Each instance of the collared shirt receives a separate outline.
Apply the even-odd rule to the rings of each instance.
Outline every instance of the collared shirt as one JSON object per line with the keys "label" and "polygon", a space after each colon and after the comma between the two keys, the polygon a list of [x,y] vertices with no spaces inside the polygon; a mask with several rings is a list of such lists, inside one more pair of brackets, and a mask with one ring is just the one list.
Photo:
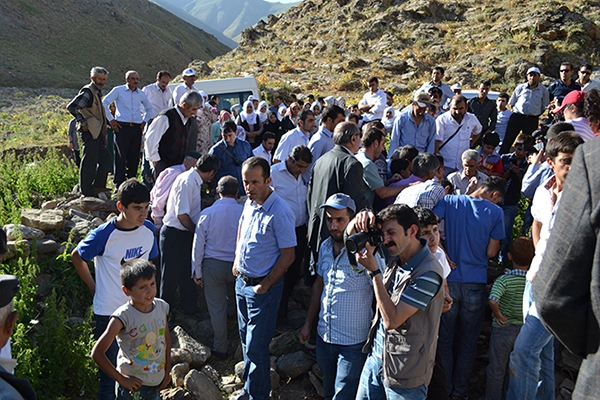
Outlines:
{"label": "collared shirt", "polygon": [[[159,148],[160,142],[165,132],[170,128],[168,115],[160,115],[153,120],[144,136],[145,145],[144,149],[144,153],[147,160],[153,162],[157,162],[161,160],[159,153]],[[177,112],[184,126],[187,122],[188,118],[184,117],[179,108],[180,107],[176,107]]]}
{"label": "collared shirt", "polygon": [[[373,310],[371,306],[373,299],[373,291],[372,280],[362,265],[353,268],[350,264],[348,258],[348,253],[344,247],[336,258],[334,255],[333,240],[330,236],[321,244],[317,266],[317,274],[323,278],[323,290],[321,294],[319,316],[317,328],[317,332],[324,342],[339,345],[353,345],[364,342],[367,338],[373,316]],[[385,271],[385,262],[380,255],[376,253],[375,258],[380,271]]]}
{"label": "collared shirt", "polygon": [[270,167],[272,163],[271,159],[272,157],[271,151],[266,151],[264,148],[263,144],[261,143],[258,147],[253,150],[253,155],[259,157],[260,157],[268,161],[269,165]]}
{"label": "collared shirt", "polygon": [[[139,124],[149,121],[153,112],[152,106],[145,94],[138,88],[134,91],[130,90],[126,84],[114,87],[103,99],[102,102],[105,108],[105,113],[108,120],[111,121],[115,118],[118,122],[133,123]],[[114,101],[117,109],[114,118],[108,107]],[[142,107],[144,110],[144,116],[141,112]]]}
{"label": "collared shirt", "polygon": [[367,112],[363,113],[363,124],[377,119],[381,120],[383,117],[383,113],[387,105],[387,97],[384,91],[378,88],[377,92],[373,93],[369,92],[365,93],[360,103],[360,104],[365,105],[375,105]]}
{"label": "collared shirt", "polygon": [[540,236],[535,248],[535,255],[531,263],[530,269],[527,273],[527,280],[532,282],[540,267],[542,260],[554,223],[555,219],[560,203],[562,191],[555,198],[554,191],[556,184],[556,177],[553,176],[536,189],[531,206],[531,213],[534,219],[542,224],[540,232]]}
{"label": "collared shirt", "polygon": [[394,202],[394,204],[405,204],[411,207],[419,206],[424,207],[429,209],[433,209],[445,194],[445,190],[443,186],[431,179],[420,184],[409,186],[399,193]]}
{"label": "collared shirt", "polygon": [[499,206],[487,200],[466,195],[451,195],[443,197],[433,211],[440,219],[445,220],[445,229],[446,237],[445,248],[450,258],[457,263],[457,268],[453,270],[447,278],[448,282],[469,283],[487,283],[487,266],[488,262],[487,249],[490,239],[501,240],[505,238],[504,217],[504,212]]}
{"label": "collared shirt", "polygon": [[183,83],[179,85],[173,90],[172,101],[172,105],[175,106],[179,104],[179,101],[184,94],[190,91],[194,91],[198,93],[199,93],[199,90],[194,86],[193,85],[191,89],[184,83]]}
{"label": "collared shirt", "polygon": [[488,130],[493,131],[496,129],[497,115],[497,108],[495,102],[486,97],[482,104],[477,97],[468,100],[468,111],[472,113],[477,117],[479,121],[482,126],[482,133]]}
{"label": "collared shirt", "polygon": [[182,173],[186,171],[184,164],[180,164],[168,168],[162,171],[159,175],[150,193],[150,201],[152,212],[152,218],[155,224],[158,227],[162,226],[162,220],[164,216],[170,190],[176,178]]}
{"label": "collared shirt", "polygon": [[213,154],[219,158],[221,164],[213,180],[216,184],[222,176],[230,175],[238,179],[239,187],[238,191],[238,196],[243,196],[245,191],[241,174],[241,164],[247,159],[253,156],[251,145],[247,142],[242,140],[236,139],[234,147],[230,146],[222,139],[209,150],[209,154]]}
{"label": "collared shirt", "polygon": [[[389,187],[396,187],[410,185],[411,183],[418,182],[422,182],[424,181],[420,178],[416,176],[411,174],[408,178],[400,180],[401,181],[394,182],[389,185]],[[384,207],[395,203],[395,198],[391,197],[390,198],[382,199]]]}
{"label": "collared shirt", "polygon": [[272,192],[262,205],[257,204],[249,199],[245,202],[244,208],[239,224],[239,239],[236,252],[235,263],[240,273],[255,278],[266,276],[272,269],[281,254],[281,249],[296,247],[295,227],[291,223],[295,217],[291,209],[284,200],[279,197],[276,193]]}
{"label": "collared shirt", "polygon": [[283,135],[277,148],[274,154],[274,158],[283,162],[290,154],[293,148],[300,145],[308,146],[309,142],[309,133],[305,133],[299,128],[301,127],[297,127]]}
{"label": "collared shirt", "polygon": [[501,141],[503,141],[506,133],[506,129],[511,115],[512,115],[512,111],[511,111],[507,109],[503,111],[498,111],[497,114],[496,126],[495,131],[499,134]]}
{"label": "collared shirt", "polygon": [[560,78],[550,84],[548,88],[550,102],[555,98],[561,100],[570,92],[574,90],[581,90],[581,85],[571,78],[570,85],[566,85]]}
{"label": "collared shirt", "polygon": [[[523,294],[525,287],[526,276],[527,270],[514,269],[503,273],[494,283],[490,292],[489,299],[497,302],[503,316],[509,317],[505,324],[516,325],[523,325]],[[502,326],[497,323],[495,316],[492,322],[495,327]]]}
{"label": "collared shirt", "polygon": [[192,279],[195,271],[198,278],[203,277],[202,268],[203,259],[209,258],[229,262],[233,262],[235,258],[235,252],[238,224],[244,208],[234,198],[224,197],[214,202],[210,207],[202,210],[196,227],[193,245],[191,273],[192,273]]}
{"label": "collared shirt", "polygon": [[295,227],[301,226],[307,224],[308,220],[308,214],[306,202],[307,200],[307,186],[302,177],[296,178],[288,171],[285,160],[272,166],[271,171],[272,186],[274,190],[288,205],[294,213],[295,217]]}
{"label": "collared shirt", "polygon": [[152,106],[152,111],[150,119],[154,119],[160,112],[168,108],[172,97],[172,93],[170,88],[166,87],[164,91],[160,89],[160,88],[156,82],[145,86],[142,90],[148,99]]}
{"label": "collared shirt", "polygon": [[413,111],[411,107],[406,111],[401,113],[394,122],[391,135],[390,144],[390,153],[401,146],[412,145],[420,152],[425,152],[434,153],[435,147],[435,142],[436,128],[435,119],[426,112],[418,125],[417,125],[413,117]]}
{"label": "collared shirt", "polygon": [[540,184],[546,181],[551,177],[554,176],[554,173],[547,162],[541,164],[531,164],[527,169],[523,177],[521,191],[524,196],[529,199],[533,198],[535,192]]}
{"label": "collared shirt", "polygon": [[549,105],[549,93],[546,87],[540,83],[534,88],[531,88],[528,83],[523,83],[516,87],[509,101],[513,111],[517,113],[532,116],[538,116],[542,114]]}
{"label": "collared shirt", "polygon": [[313,158],[311,163],[302,175],[305,182],[308,184],[313,166],[318,159],[327,152],[331,150],[335,145],[333,141],[333,133],[328,130],[324,125],[321,125],[316,133],[310,139],[308,147],[311,152]]}
{"label": "collared shirt", "polygon": [[164,224],[168,227],[175,228],[186,232],[187,230],[178,219],[178,215],[187,214],[195,225],[199,218],[201,211],[201,186],[203,181],[195,167],[190,170],[182,173],[177,177],[170,191],[167,203],[167,210],[163,220]]}
{"label": "collared shirt", "polygon": [[[454,172],[448,175],[448,180],[453,184],[454,188],[454,194],[457,195],[466,194],[469,183],[471,178],[470,178],[465,175],[464,168],[460,168],[462,169]],[[487,175],[482,172],[478,170],[476,175],[478,182],[477,186],[474,190],[478,189],[488,177]]]}
{"label": "collared shirt", "polygon": [[582,87],[582,89],[581,90],[587,93],[588,92],[592,89],[595,88],[599,90],[600,90],[600,81],[591,79],[587,81],[588,82],[584,85],[581,85],[581,82],[577,81]]}
{"label": "collared shirt", "polygon": [[589,122],[586,118],[582,116],[571,120],[565,120],[565,122],[571,123],[576,131],[581,137],[585,142],[594,138],[594,133],[590,126]]}
{"label": "collared shirt", "polygon": [[[70,113],[74,116],[81,127],[87,126],[87,120],[80,112],[81,109],[91,107],[93,103],[93,95],[91,90],[81,90],[75,98],[68,104],[67,109]],[[99,98],[103,97],[101,91],[92,81],[91,87],[97,94]]]}
{"label": "collared shirt", "polygon": [[470,140],[472,136],[478,135],[481,131],[481,125],[476,116],[470,113],[465,114],[460,124],[453,118],[450,112],[443,114],[436,119],[436,141],[440,141],[440,146],[454,134],[460,126],[461,127],[457,134],[444,145],[439,151],[440,155],[444,158],[444,163],[446,167],[458,169],[462,169],[462,161],[461,159],[463,152],[470,148]]}
{"label": "collared shirt", "polygon": [[369,156],[365,151],[362,150],[357,153],[356,158],[362,164],[363,168],[363,179],[366,185],[369,190],[365,192],[365,196],[369,205],[372,207],[375,195],[375,190],[379,188],[384,186],[384,182],[378,172],[377,165],[371,160]]}
{"label": "collared shirt", "polygon": [[436,87],[442,90],[442,97],[440,103],[440,107],[446,104],[448,100],[452,98],[455,94],[453,90],[446,84],[441,82],[437,85],[431,81],[424,84],[418,89],[413,93],[416,94],[423,92],[428,93],[429,89]]}

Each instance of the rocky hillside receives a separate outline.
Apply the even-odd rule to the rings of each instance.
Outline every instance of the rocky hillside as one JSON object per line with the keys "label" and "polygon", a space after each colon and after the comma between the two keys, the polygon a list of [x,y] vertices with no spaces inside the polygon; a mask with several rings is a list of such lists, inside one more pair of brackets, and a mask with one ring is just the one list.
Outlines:
{"label": "rocky hillside", "polygon": [[88,0],[84,1],[42,0],[0,0],[0,85],[5,86],[44,87],[79,87],[86,82],[90,67],[102,64],[110,73],[108,84],[112,86],[124,82],[123,73],[130,68],[140,71],[141,83],[153,82],[157,70],[166,68],[178,73],[193,59],[210,60],[227,52],[229,48],[207,33],[193,26],[147,0]]}
{"label": "rocky hillside", "polygon": [[338,93],[350,97],[366,89],[363,82],[367,75],[378,75],[383,86],[399,93],[407,93],[428,79],[431,68],[437,64],[446,67],[446,80],[473,87],[483,78],[493,81],[493,89],[512,89],[516,81],[522,80],[529,64],[537,64],[541,69],[547,82],[557,76],[560,62],[567,59],[578,65],[583,61],[600,65],[600,4],[595,0],[541,1],[433,0],[306,0],[279,17],[273,15],[242,32],[239,47],[210,63],[214,76],[233,76],[251,72],[265,86],[279,86],[298,91],[318,93]]}
{"label": "rocky hillside", "polygon": [[238,42],[240,38],[240,33],[243,29],[254,25],[262,18],[270,14],[278,14],[287,10],[295,4],[291,3],[283,4],[277,2],[273,3],[262,0],[151,0],[175,13],[175,9],[185,13],[200,21],[214,30],[219,32],[234,42]]}

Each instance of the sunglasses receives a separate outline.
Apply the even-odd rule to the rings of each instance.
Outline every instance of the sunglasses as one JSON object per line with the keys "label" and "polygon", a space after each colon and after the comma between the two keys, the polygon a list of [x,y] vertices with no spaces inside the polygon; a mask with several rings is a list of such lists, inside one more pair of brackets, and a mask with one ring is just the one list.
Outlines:
{"label": "sunglasses", "polygon": [[563,69],[559,71],[562,73],[570,72],[572,70],[568,69]]}
{"label": "sunglasses", "polygon": [[579,73],[585,75],[589,75],[590,73],[590,71],[579,71]]}

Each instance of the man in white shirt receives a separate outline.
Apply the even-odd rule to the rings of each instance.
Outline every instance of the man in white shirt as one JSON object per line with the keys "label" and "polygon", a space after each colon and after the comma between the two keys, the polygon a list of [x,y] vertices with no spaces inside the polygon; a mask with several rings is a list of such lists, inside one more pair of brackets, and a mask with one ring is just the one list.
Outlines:
{"label": "man in white shirt", "polygon": [[197,290],[191,278],[190,269],[192,254],[192,247],[194,234],[201,212],[201,187],[203,183],[211,181],[214,177],[220,165],[219,159],[213,155],[203,155],[197,162],[195,167],[179,175],[176,179],[170,191],[167,203],[167,208],[160,233],[161,268],[162,274],[160,293],[160,297],[168,303],[172,309],[175,305],[175,296],[178,286],[180,295],[180,307],[186,315],[198,317],[199,311],[197,304]]}
{"label": "man in white shirt", "polygon": [[254,156],[263,158],[268,161],[270,167],[272,163],[272,151],[275,145],[276,137],[275,133],[271,132],[265,132],[262,136],[262,143],[256,148],[253,151]]}
{"label": "man in white shirt", "polygon": [[232,176],[224,176],[218,182],[216,188],[219,198],[215,203],[201,212],[195,231],[192,256],[192,276],[195,283],[203,287],[214,335],[212,354],[221,359],[227,359],[228,348],[227,327],[227,315],[235,316],[236,312],[234,286],[235,278],[232,273],[233,262],[235,257],[236,240],[239,221],[244,207],[237,203],[238,190],[239,184],[236,178]]}
{"label": "man in white shirt", "polygon": [[295,216],[295,227],[297,244],[295,248],[295,259],[284,275],[284,286],[278,314],[278,319],[284,320],[287,316],[288,308],[288,301],[295,285],[300,277],[302,263],[307,247],[307,225],[308,221],[307,198],[307,185],[304,181],[302,175],[312,162],[312,154],[306,145],[300,145],[293,148],[290,154],[284,162],[274,164],[271,168],[271,184],[275,193],[285,201],[292,210]]}
{"label": "man in white shirt", "polygon": [[414,96],[415,95],[421,92],[429,93],[429,89],[433,87],[439,88],[442,93],[441,99],[439,101],[439,105],[446,105],[447,101],[455,95],[454,91],[450,87],[450,86],[442,82],[445,73],[445,69],[440,66],[436,66],[432,71],[431,75],[432,79],[431,81],[424,84],[418,89],[414,92]]}
{"label": "man in white shirt", "polygon": [[182,73],[182,78],[184,82],[178,86],[173,90],[173,94],[172,103],[173,106],[178,104],[181,97],[187,92],[191,91],[195,91],[199,93],[199,89],[195,88],[194,84],[196,80],[196,75],[195,71],[191,68],[186,68]]}
{"label": "man in white shirt", "polygon": [[600,91],[600,81],[591,79],[591,75],[593,71],[591,64],[583,64],[580,68],[578,72],[579,78],[575,81],[580,84],[582,88],[581,91],[588,93],[591,89],[595,88]]}
{"label": "man in white shirt", "polygon": [[[115,132],[115,165],[114,182],[116,188],[127,179],[136,177],[139,163],[142,137],[142,133],[152,114],[152,106],[143,92],[138,87],[140,77],[136,71],[130,70],[125,73],[126,84],[114,87],[102,100],[106,117]],[[117,109],[114,118],[109,109],[109,105],[114,102]]]}
{"label": "man in white shirt", "polygon": [[315,124],[315,116],[312,110],[302,110],[299,115],[297,127],[283,135],[277,148],[275,151],[273,162],[274,164],[285,160],[290,154],[292,149],[297,146],[300,145],[308,146],[311,132],[314,130]]}
{"label": "man in white shirt", "polygon": [[468,149],[461,155],[462,165],[462,170],[451,173],[447,178],[453,186],[455,195],[469,195],[479,188],[488,177],[487,175],[479,170],[481,162],[481,156],[476,150]]}
{"label": "man in white shirt", "polygon": [[436,120],[436,135],[435,154],[439,154],[444,158],[445,170],[445,176],[461,168],[461,156],[478,138],[482,129],[481,124],[475,115],[467,112],[467,105],[466,98],[460,94],[452,98],[449,111],[439,116]]}
{"label": "man in white shirt", "polygon": [[365,93],[362,100],[359,103],[359,109],[362,113],[363,123],[365,123],[376,120],[381,120],[383,117],[383,113],[387,105],[387,97],[384,91],[382,91],[379,87],[378,77],[368,77],[367,84],[370,90],[369,92]]}
{"label": "man in white shirt", "polygon": [[152,106],[152,112],[150,118],[150,122],[157,117],[160,112],[169,108],[169,106],[172,95],[171,89],[167,87],[170,81],[171,77],[169,72],[165,70],[160,70],[157,74],[156,82],[145,86],[142,90],[145,94]]}

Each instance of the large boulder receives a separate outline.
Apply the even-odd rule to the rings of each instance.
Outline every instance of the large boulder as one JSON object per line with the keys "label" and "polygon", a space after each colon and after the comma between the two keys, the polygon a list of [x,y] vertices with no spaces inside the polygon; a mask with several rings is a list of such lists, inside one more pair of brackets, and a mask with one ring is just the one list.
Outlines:
{"label": "large boulder", "polygon": [[172,359],[172,363],[175,364],[181,362],[186,362],[193,368],[200,368],[208,359],[211,355],[211,351],[210,348],[198,342],[184,331],[179,325],[172,330],[172,349],[171,353]]}
{"label": "large boulder", "polygon": [[307,373],[315,362],[307,356],[301,351],[299,351],[294,353],[285,355],[278,359],[277,364],[277,372],[284,378],[290,378],[292,379]]}
{"label": "large boulder", "polygon": [[176,387],[184,387],[184,381],[185,377],[190,370],[189,363],[178,363],[173,365],[170,372],[171,380],[172,384]]}
{"label": "large boulder", "polygon": [[46,232],[56,231],[62,229],[65,221],[64,215],[61,210],[48,210],[24,209],[21,212],[21,224]]}
{"label": "large boulder", "polygon": [[184,389],[179,387],[177,388],[172,388],[163,390],[160,392],[160,396],[161,400],[195,400],[195,397],[190,393]]}
{"label": "large boulder", "polygon": [[73,200],[67,204],[68,209],[73,206],[82,211],[87,213],[88,212],[100,211],[107,212],[113,212],[117,213],[118,211],[115,200],[102,200],[98,198],[92,197],[84,197]]}
{"label": "large boulder", "polygon": [[191,370],[186,376],[184,380],[184,385],[185,389],[192,393],[197,399],[208,400],[222,400],[223,397],[220,391],[210,378],[197,370]]}
{"label": "large boulder", "polygon": [[7,240],[25,239],[29,240],[36,239],[41,239],[45,237],[45,233],[39,229],[29,227],[25,225],[19,224],[7,224],[3,228],[7,236]]}

